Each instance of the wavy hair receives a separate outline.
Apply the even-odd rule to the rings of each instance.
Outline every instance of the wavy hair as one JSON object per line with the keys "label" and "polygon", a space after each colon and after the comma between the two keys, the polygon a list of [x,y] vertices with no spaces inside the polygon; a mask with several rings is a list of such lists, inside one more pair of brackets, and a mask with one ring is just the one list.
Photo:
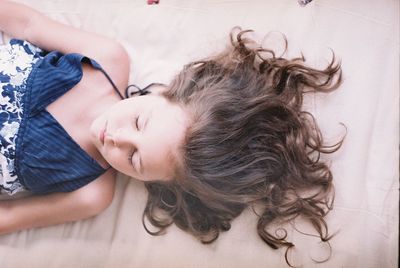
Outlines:
{"label": "wavy hair", "polygon": [[[341,67],[334,54],[326,69],[320,70],[305,66],[305,57],[290,59],[276,56],[273,50],[264,48],[252,39],[244,36],[249,30],[236,33],[233,29],[230,35],[231,45],[222,52],[212,57],[187,64],[171,83],[164,95],[168,99],[183,106],[190,112],[192,120],[181,148],[181,164],[177,170],[176,178],[170,182],[145,182],[149,197],[143,215],[143,225],[151,235],[161,235],[173,222],[181,229],[192,234],[204,243],[210,243],[217,239],[220,232],[230,230],[232,220],[246,208],[256,206],[258,218],[257,233],[273,249],[286,247],[285,259],[290,266],[287,255],[289,249],[294,246],[287,238],[286,229],[281,236],[269,230],[272,224],[288,223],[299,215],[313,225],[322,241],[328,242],[331,238],[324,216],[332,209],[334,194],[331,172],[327,164],[320,159],[320,155],[336,152],[344,140],[332,145],[325,145],[320,131],[312,114],[302,110],[303,95],[309,92],[329,92],[337,88],[341,81]],[[145,224],[146,217],[158,231],[150,231]]]}

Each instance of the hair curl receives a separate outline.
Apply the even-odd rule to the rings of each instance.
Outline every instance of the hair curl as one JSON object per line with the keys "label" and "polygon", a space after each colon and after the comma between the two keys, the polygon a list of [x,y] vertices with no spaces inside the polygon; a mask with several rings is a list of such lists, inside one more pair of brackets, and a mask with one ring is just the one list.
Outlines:
{"label": "hair curl", "polygon": [[[281,236],[266,229],[273,223],[287,223],[300,215],[313,225],[322,241],[329,241],[328,228],[324,218],[332,207],[334,196],[331,170],[320,158],[320,153],[327,154],[337,151],[343,140],[331,146],[325,145],[320,131],[313,116],[302,109],[303,95],[308,92],[329,92],[338,87],[341,81],[341,68],[334,55],[327,67],[321,71],[304,65],[305,57],[290,59],[275,56],[274,51],[262,47],[252,39],[243,37],[248,31],[231,32],[231,46],[216,56],[187,64],[168,87],[164,95],[170,101],[181,104],[191,113],[192,123],[187,130],[186,137],[181,149],[182,167],[173,182],[145,182],[149,195],[143,215],[144,228],[152,235],[162,234],[172,223],[197,237],[204,243],[210,243],[217,239],[220,232],[229,230],[232,222],[247,207],[256,205],[260,209],[257,230],[260,237],[272,248],[287,247],[285,257],[288,264],[287,253],[294,245],[286,239],[286,229]],[[159,231],[150,231],[145,224],[146,217]]]}

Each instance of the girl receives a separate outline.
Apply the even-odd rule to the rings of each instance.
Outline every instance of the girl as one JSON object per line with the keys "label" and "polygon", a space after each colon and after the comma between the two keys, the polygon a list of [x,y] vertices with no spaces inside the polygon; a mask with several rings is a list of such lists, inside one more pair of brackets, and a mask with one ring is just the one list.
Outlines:
{"label": "girl", "polygon": [[[273,51],[262,48],[254,41],[244,37],[247,31],[231,35],[231,46],[214,57],[187,64],[169,86],[155,84],[150,89],[156,93],[130,98],[122,99],[128,84],[129,58],[122,46],[110,39],[60,24],[25,6],[7,1],[0,1],[0,29],[19,40],[14,39],[0,49],[1,124],[1,188],[6,195],[26,190],[36,194],[27,198],[0,202],[0,233],[82,219],[98,214],[110,204],[113,196],[115,176],[117,171],[144,181],[149,194],[143,217],[159,228],[159,232],[147,232],[158,235],[173,223],[207,243],[214,241],[220,232],[229,230],[231,221],[249,206],[254,206],[260,215],[257,231],[262,239],[273,248],[294,246],[283,236],[276,236],[267,229],[273,223],[285,223],[300,215],[311,222],[318,232],[322,242],[330,239],[324,217],[331,208],[333,199],[332,175],[328,167],[319,157],[321,153],[330,153],[337,150],[341,142],[331,146],[325,146],[312,115],[301,110],[303,94],[307,92],[329,92],[339,85],[341,76],[340,65],[333,60],[323,71],[304,66],[304,58],[288,59],[276,57]],[[164,219],[158,215],[159,210],[164,211]]]}
{"label": "girl", "polygon": [[[1,157],[2,163],[1,192],[11,194],[24,190],[39,194],[25,199],[1,202],[2,217],[0,233],[7,233],[22,229],[48,225],[90,217],[105,209],[112,201],[116,169],[141,180],[166,180],[171,178],[173,162],[177,152],[176,148],[183,138],[187,115],[184,109],[160,96],[154,95],[120,101],[124,92],[118,90],[127,88],[129,69],[129,58],[121,45],[107,38],[78,30],[54,21],[23,5],[6,1],[0,1],[0,30],[16,38],[26,40],[31,43],[14,40],[1,48],[1,88],[2,104],[1,114],[2,122]],[[54,51],[46,54],[29,44],[32,43],[46,51]],[[163,133],[163,139],[159,138],[159,133]]]}

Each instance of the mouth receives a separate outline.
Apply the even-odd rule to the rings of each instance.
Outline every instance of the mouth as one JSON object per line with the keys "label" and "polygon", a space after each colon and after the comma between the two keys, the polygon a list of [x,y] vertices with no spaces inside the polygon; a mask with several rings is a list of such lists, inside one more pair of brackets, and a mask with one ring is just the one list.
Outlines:
{"label": "mouth", "polygon": [[104,144],[105,135],[107,127],[107,122],[106,120],[105,127],[100,131],[99,135],[99,139],[102,144],[103,146]]}

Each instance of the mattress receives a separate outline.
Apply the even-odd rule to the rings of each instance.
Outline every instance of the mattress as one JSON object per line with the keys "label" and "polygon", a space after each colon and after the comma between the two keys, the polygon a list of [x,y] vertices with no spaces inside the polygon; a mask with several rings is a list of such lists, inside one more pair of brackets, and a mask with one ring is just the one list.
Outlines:
{"label": "mattress", "polygon": [[[289,239],[297,246],[288,254],[292,265],[306,267],[398,267],[399,184],[399,0],[374,0],[315,0],[303,7],[295,0],[185,0],[160,0],[158,4],[149,5],[145,0],[27,0],[21,1],[60,21],[86,30],[100,33],[117,39],[125,46],[131,58],[130,82],[141,87],[153,82],[168,83],[185,63],[207,56],[225,47],[228,43],[228,34],[234,26],[255,30],[254,37],[277,50],[282,49],[281,35],[285,35],[289,42],[288,57],[304,55],[309,65],[321,68],[331,59],[331,48],[341,61],[343,70],[343,83],[338,90],[326,95],[311,95],[306,99],[305,108],[315,116],[327,142],[334,142],[346,134],[343,145],[339,151],[325,157],[333,173],[336,192],[334,207],[327,217],[330,232],[335,234],[331,241],[332,252],[315,237],[305,235],[300,232],[315,233],[314,229],[298,219],[288,229]],[[38,228],[0,236],[0,267],[41,267],[269,267],[287,267],[284,257],[285,249],[273,250],[258,237],[256,230],[257,218],[249,208],[233,221],[231,230],[220,235],[217,241],[210,245],[203,245],[190,235],[172,225],[164,236],[151,236],[142,228],[141,218],[147,195],[143,183],[119,174],[114,201],[101,215],[85,220],[43,228]],[[322,263],[317,262],[330,256],[330,260]]]}

